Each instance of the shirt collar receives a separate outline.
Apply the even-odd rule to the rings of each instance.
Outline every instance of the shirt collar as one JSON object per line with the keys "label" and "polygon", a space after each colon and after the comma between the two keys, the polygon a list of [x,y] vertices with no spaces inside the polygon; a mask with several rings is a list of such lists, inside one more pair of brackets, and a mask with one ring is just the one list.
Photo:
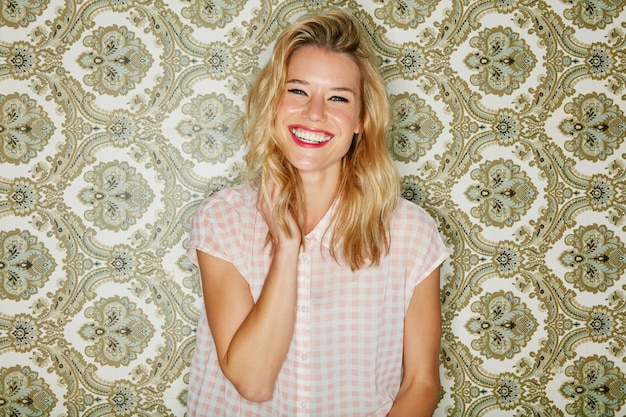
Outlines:
{"label": "shirt collar", "polygon": [[333,230],[329,228],[336,209],[336,199],[331,206],[320,220],[313,230],[305,236],[306,240],[312,242],[320,242],[322,246],[328,249],[330,248],[331,244]]}

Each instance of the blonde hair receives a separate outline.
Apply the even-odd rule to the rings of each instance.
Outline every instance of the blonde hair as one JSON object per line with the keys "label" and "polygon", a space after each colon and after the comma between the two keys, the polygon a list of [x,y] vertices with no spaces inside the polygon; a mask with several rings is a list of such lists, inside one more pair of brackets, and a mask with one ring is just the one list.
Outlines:
{"label": "blonde hair", "polygon": [[274,127],[274,118],[283,93],[289,59],[295,50],[307,46],[317,46],[329,52],[345,54],[351,57],[358,66],[361,76],[361,133],[355,135],[350,149],[344,157],[334,216],[331,223],[331,254],[337,260],[341,259],[356,270],[368,264],[376,265],[390,248],[389,223],[400,196],[400,183],[397,171],[386,147],[386,143],[391,125],[392,113],[384,82],[378,70],[373,49],[360,24],[352,16],[340,11],[327,11],[319,14],[305,16],[286,28],[278,38],[269,62],[261,71],[249,92],[245,121],[247,150],[246,157],[246,179],[259,186],[260,192],[265,193],[268,182],[273,181],[281,191],[276,202],[276,221],[288,233],[286,216],[290,211],[296,218],[304,244],[305,203],[299,174],[280,149]]}

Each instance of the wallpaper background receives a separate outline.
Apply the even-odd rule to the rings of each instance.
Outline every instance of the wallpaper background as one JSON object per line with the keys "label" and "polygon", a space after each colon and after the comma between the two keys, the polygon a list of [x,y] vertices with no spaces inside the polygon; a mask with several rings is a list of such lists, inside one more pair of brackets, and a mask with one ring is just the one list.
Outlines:
{"label": "wallpaper background", "polygon": [[0,416],[183,416],[200,293],[197,271],[184,256],[189,221],[196,204],[214,191],[240,182],[242,147],[238,122],[247,89],[279,31],[299,14],[336,6],[356,14],[372,36],[394,106],[395,122],[389,147],[401,172],[404,197],[423,206],[436,220],[453,256],[443,266],[444,337],[441,356],[443,392],[436,416],[626,416],[625,346],[626,190],[625,150],[626,13],[622,0],[449,0],[308,1],[154,0],[2,0],[0,20]]}

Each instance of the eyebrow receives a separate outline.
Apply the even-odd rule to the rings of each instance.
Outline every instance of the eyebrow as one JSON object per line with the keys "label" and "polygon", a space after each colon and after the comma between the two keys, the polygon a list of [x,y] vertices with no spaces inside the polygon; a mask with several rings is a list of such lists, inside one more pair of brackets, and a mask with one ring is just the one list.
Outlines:
{"label": "eyebrow", "polygon": [[[354,95],[355,96],[357,96],[356,92],[352,89],[348,87],[331,87],[330,90],[338,92],[348,92]],[[286,84],[294,83],[293,84],[309,85],[308,81],[297,79],[290,79],[286,81]]]}

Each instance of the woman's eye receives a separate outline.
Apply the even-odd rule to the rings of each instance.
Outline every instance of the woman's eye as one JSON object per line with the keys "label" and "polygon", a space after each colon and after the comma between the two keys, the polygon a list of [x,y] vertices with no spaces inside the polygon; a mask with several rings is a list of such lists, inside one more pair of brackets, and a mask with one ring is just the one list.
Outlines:
{"label": "woman's eye", "polygon": [[303,90],[297,89],[288,89],[288,92],[291,93],[300,95],[304,95],[306,94]]}
{"label": "woman's eye", "polygon": [[332,96],[331,99],[331,101],[344,102],[350,102],[345,97],[337,96]]}

